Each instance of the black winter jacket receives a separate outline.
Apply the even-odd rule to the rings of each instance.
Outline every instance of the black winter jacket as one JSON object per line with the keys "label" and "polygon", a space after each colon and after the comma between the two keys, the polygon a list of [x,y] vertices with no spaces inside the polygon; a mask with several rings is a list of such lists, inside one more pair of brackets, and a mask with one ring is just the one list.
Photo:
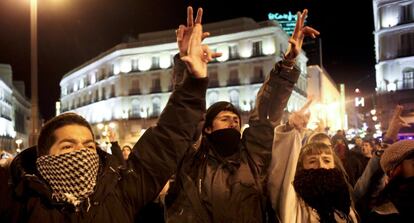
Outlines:
{"label": "black winter jacket", "polygon": [[[171,187],[166,199],[167,213],[167,222],[175,222],[179,223],[188,222],[261,222],[265,221],[266,191],[265,187],[268,167],[270,163],[273,138],[273,123],[279,122],[300,72],[296,67],[289,69],[284,68],[281,61],[275,67],[259,91],[255,108],[250,116],[249,126],[243,134],[239,152],[226,159],[214,154],[211,143],[203,137],[200,147],[197,151],[190,147],[179,169],[174,183]],[[178,69],[179,62],[176,57],[176,68],[173,72],[185,72]]]}
{"label": "black winter jacket", "polygon": [[80,210],[76,210],[67,204],[54,202],[51,198],[51,188],[40,178],[35,165],[37,156],[35,147],[29,148],[18,155],[12,163],[10,168],[12,176],[9,192],[0,196],[8,200],[6,207],[1,206],[0,215],[1,222],[100,222],[133,222],[138,212],[145,204],[154,200],[172,174],[176,172],[178,164],[193,141],[192,137],[205,111],[205,94],[208,82],[206,78],[202,79],[186,78],[182,86],[176,89],[171,96],[167,105],[160,117],[157,126],[147,130],[134,147],[129,157],[127,170],[118,162],[116,158],[100,150],[98,152],[100,159],[100,168],[94,193],[89,197],[89,202],[83,202]]}

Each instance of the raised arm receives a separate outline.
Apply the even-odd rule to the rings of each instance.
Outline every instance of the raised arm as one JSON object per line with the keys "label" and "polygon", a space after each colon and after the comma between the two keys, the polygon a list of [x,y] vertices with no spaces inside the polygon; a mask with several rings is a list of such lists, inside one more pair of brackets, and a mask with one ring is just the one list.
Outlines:
{"label": "raised arm", "polygon": [[[356,202],[368,193],[376,193],[372,189],[377,187],[380,183],[381,179],[384,174],[381,168],[380,163],[380,157],[383,151],[377,151],[375,155],[371,158],[366,167],[363,173],[356,183],[354,187],[354,194]],[[394,142],[398,139],[398,133],[402,127],[409,127],[409,124],[400,116],[403,110],[403,106],[397,105],[389,122],[389,125],[383,140],[390,144]]]}
{"label": "raised arm", "polygon": [[127,183],[135,185],[132,187],[127,187],[127,194],[131,196],[129,199],[136,211],[146,203],[155,199],[158,194],[171,175],[176,172],[177,166],[188,148],[190,148],[193,142],[193,136],[198,124],[201,120],[205,111],[205,95],[208,81],[207,76],[207,63],[213,59],[216,55],[206,45],[201,45],[202,35],[202,28],[201,24],[196,22],[191,33],[188,46],[187,55],[182,58],[189,70],[189,75],[185,79],[182,84],[175,89],[162,113],[156,126],[147,130],[134,147],[128,161],[132,169],[129,174]]}
{"label": "raised arm", "polygon": [[289,46],[282,61],[276,63],[270,74],[263,84],[257,95],[255,108],[251,115],[251,120],[267,120],[268,117],[274,126],[279,125],[284,109],[287,105],[288,100],[292,92],[293,88],[299,77],[300,71],[296,64],[296,59],[302,49],[303,40],[307,36],[314,38],[319,35],[318,31],[310,27],[304,25],[308,12],[306,9],[302,12],[297,12],[297,20],[294,32],[289,40]]}
{"label": "raised arm", "polygon": [[299,12],[295,30],[289,41],[289,47],[283,60],[277,63],[261,87],[257,95],[255,107],[250,115],[249,126],[250,126],[244,134],[244,142],[254,160],[258,167],[258,171],[265,175],[271,160],[271,150],[274,132],[273,131],[275,126],[279,125],[284,109],[287,105],[289,99],[295,84],[300,74],[299,70],[295,63],[296,58],[301,50],[304,37],[307,36],[315,37],[319,32],[309,27],[303,25],[307,14],[306,8],[303,13]]}
{"label": "raised arm", "polygon": [[300,150],[302,146],[301,142],[304,134],[305,129],[309,119],[309,113],[305,112],[311,103],[310,99],[302,109],[293,113],[289,118],[287,125],[281,125],[275,128],[275,133],[272,151],[272,162],[269,169],[269,175],[268,188],[271,202],[277,216],[282,222],[298,222],[296,213],[295,212],[298,207],[298,199],[292,183],[295,177],[297,164],[299,158]]}

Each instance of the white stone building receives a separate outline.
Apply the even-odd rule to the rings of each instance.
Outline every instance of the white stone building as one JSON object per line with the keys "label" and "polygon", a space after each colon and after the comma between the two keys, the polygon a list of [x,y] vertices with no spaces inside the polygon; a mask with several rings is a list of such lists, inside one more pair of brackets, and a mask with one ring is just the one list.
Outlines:
{"label": "white stone building", "polygon": [[[157,32],[140,34],[136,41],[120,44],[105,52],[65,75],[60,82],[61,92],[61,104],[62,112],[73,111],[82,115],[96,127],[97,135],[102,135],[102,129],[107,129],[110,122],[120,137],[121,144],[132,143],[136,141],[141,132],[153,124],[165,105],[172,89],[172,68],[173,57],[178,51],[175,39],[175,29]],[[230,101],[243,111],[243,119],[246,119],[248,113],[254,105],[256,94],[265,77],[269,73],[276,61],[281,60],[282,52],[286,51],[288,44],[288,37],[275,22],[256,22],[249,18],[241,18],[204,25],[204,30],[210,32],[212,36],[203,41],[211,48],[224,54],[214,62],[209,64],[208,69],[210,82],[206,100],[208,106],[220,100]],[[302,52],[298,58],[297,63],[303,72],[300,77],[288,105],[289,112],[300,107],[306,101],[306,66],[307,58]]]}
{"label": "white stone building", "polygon": [[0,64],[0,148],[14,153],[18,147],[25,148],[28,146],[29,129],[30,113],[30,103],[24,94],[24,82],[12,82],[12,69],[10,65],[6,64]]}
{"label": "white stone building", "polygon": [[401,104],[405,107],[403,115],[412,123],[414,123],[414,28],[414,0],[373,0],[375,30],[374,34],[375,38],[376,66],[377,106],[382,123],[383,129],[386,129],[391,113],[396,104]]}

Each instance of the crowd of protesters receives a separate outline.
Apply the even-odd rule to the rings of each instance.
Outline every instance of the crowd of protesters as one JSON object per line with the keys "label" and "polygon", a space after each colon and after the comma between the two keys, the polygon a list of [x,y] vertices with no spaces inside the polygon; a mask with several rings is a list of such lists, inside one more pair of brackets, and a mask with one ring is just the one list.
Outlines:
{"label": "crowd of protesters", "polygon": [[308,36],[314,38],[320,33],[304,24],[308,11],[298,12],[296,26],[282,60],[276,63],[259,90],[254,108],[249,117],[249,127],[242,132],[240,112],[230,102],[220,101],[205,109],[205,95],[208,84],[207,63],[222,55],[201,42],[211,34],[203,31],[202,22],[203,9],[198,9],[194,20],[192,7],[187,7],[187,25],[181,25],[175,30],[179,53],[174,58],[174,90],[156,125],[148,129],[134,146],[119,146],[114,135],[110,135],[110,153],[96,146],[94,134],[89,123],[76,113],[64,113],[50,120],[42,127],[37,145],[26,149],[12,159],[7,153],[0,166],[0,222],[7,222],[281,222],[285,223],[310,222],[414,222],[414,140],[398,140],[398,131],[407,124],[401,117],[402,106],[397,106],[386,133],[382,139],[354,137],[354,148],[350,149],[344,133],[341,129],[332,137],[322,132],[308,130],[310,99],[303,108],[291,114],[286,123],[281,124],[282,115],[300,72],[294,61],[301,51],[304,38]]}

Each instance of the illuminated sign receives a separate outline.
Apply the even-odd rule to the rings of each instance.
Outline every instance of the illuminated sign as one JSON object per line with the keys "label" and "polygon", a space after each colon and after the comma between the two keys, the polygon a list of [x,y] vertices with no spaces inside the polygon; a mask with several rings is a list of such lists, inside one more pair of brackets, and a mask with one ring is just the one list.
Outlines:
{"label": "illuminated sign", "polygon": [[286,14],[274,13],[268,13],[268,19],[271,20],[275,20],[279,23],[282,28],[288,35],[292,35],[293,32],[296,24],[297,19],[297,15],[296,14],[292,14],[290,11]]}
{"label": "illuminated sign", "polygon": [[356,97],[355,100],[355,106],[358,107],[364,107],[365,106],[364,102],[364,98],[362,97]]}

